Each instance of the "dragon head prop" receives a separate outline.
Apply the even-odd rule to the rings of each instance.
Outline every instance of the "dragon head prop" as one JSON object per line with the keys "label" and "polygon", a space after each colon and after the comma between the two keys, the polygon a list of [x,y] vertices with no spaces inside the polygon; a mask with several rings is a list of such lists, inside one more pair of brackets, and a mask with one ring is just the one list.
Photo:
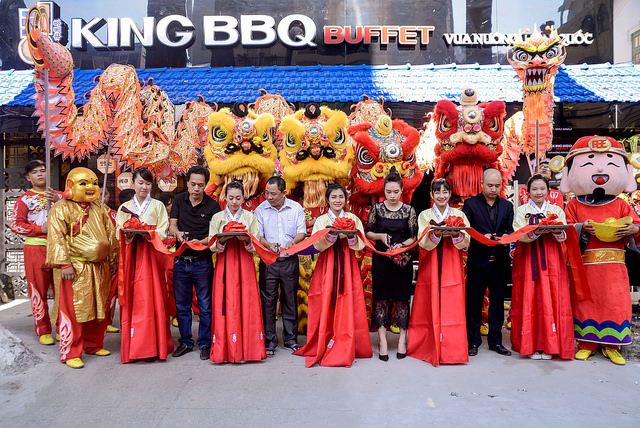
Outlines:
{"label": "dragon head prop", "polygon": [[482,191],[481,186],[483,171],[490,167],[497,167],[497,162],[502,152],[500,141],[503,131],[505,111],[505,103],[500,101],[477,104],[477,93],[472,89],[466,89],[462,95],[460,105],[447,100],[442,100],[437,103],[431,120],[435,123],[435,133],[437,141],[435,148],[435,167],[434,178],[447,178],[451,184],[453,193],[463,198],[474,196]]}
{"label": "dragon head prop", "polygon": [[280,164],[287,187],[289,191],[293,190],[297,183],[304,183],[304,196],[303,205],[307,208],[313,208],[326,205],[324,200],[327,183],[338,182],[346,186],[353,161],[353,149],[349,143],[346,130],[348,119],[344,112],[324,107],[320,107],[312,103],[293,114],[283,118],[280,125],[280,131],[283,135],[283,146],[279,155]]}
{"label": "dragon head prop", "polygon": [[420,141],[420,137],[418,131],[401,120],[392,120],[388,115],[381,113],[375,123],[363,123],[350,126],[348,130],[356,145],[356,162],[352,173],[355,190],[352,194],[351,200],[354,205],[360,205],[373,196],[376,201],[384,194],[384,179],[391,170],[395,169],[403,179],[403,201],[409,203],[414,190],[420,183],[423,177],[423,171],[417,166],[415,152]]}
{"label": "dragon head prop", "polygon": [[231,109],[225,108],[210,114],[208,120],[208,145],[205,149],[204,153],[211,175],[210,184],[218,184],[214,194],[224,200],[224,190],[227,184],[234,179],[243,181],[245,195],[250,198],[260,190],[260,183],[266,181],[275,169],[276,149],[273,144],[271,128],[275,125],[272,114],[266,114],[257,115],[243,103],[237,103]]}
{"label": "dragon head prop", "polygon": [[552,30],[548,36],[537,31],[527,38],[521,35],[515,38],[513,44],[506,57],[515,70],[522,81],[525,94],[542,93],[542,92],[553,93],[555,75],[560,65],[564,62],[566,55],[566,50],[556,30]]}

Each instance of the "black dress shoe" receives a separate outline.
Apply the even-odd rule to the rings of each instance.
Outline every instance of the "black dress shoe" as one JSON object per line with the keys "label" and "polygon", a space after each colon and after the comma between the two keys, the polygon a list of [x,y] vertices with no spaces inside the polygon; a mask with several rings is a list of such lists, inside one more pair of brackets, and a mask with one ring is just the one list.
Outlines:
{"label": "black dress shoe", "polygon": [[510,356],[512,353],[502,345],[498,344],[500,345],[489,346],[489,349],[501,355],[506,356]]}
{"label": "black dress shoe", "polygon": [[468,348],[468,355],[471,356],[476,356],[478,353],[478,346],[474,345],[470,345]]}
{"label": "black dress shoe", "polygon": [[205,346],[200,348],[200,359],[202,360],[206,360],[210,359],[210,355],[211,353],[210,348],[209,346]]}
{"label": "black dress shoe", "polygon": [[381,355],[380,353],[379,358],[380,360],[384,362],[388,362],[389,358],[389,356],[387,355]]}
{"label": "black dress shoe", "polygon": [[191,352],[193,348],[188,346],[184,344],[180,344],[179,346],[172,354],[173,357],[179,357],[184,355],[189,352]]}
{"label": "black dress shoe", "polygon": [[405,353],[401,353],[397,352],[396,356],[398,360],[403,359],[407,356],[405,355],[407,355],[405,351]]}

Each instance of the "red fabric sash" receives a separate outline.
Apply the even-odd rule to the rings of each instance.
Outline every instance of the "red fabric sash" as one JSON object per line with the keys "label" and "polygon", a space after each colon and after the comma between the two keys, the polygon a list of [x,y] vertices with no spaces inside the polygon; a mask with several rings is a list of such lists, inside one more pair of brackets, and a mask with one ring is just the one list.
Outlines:
{"label": "red fabric sash", "polygon": [[[216,238],[214,235],[206,245],[204,245],[198,242],[184,241],[179,248],[174,252],[169,251],[157,234],[155,230],[148,230],[149,234],[151,238],[151,242],[156,250],[166,255],[174,257],[180,256],[187,248],[199,251],[207,249],[216,242]],[[269,265],[275,262],[280,254],[271,252],[262,245],[257,238],[247,231],[246,226],[238,222],[229,222],[225,227],[224,232],[241,232],[246,233],[251,240],[258,255],[265,263]]]}
{"label": "red fabric sash", "polygon": [[[256,237],[247,231],[246,226],[238,222],[230,222],[224,227],[224,232],[244,232],[250,238],[259,257],[268,265],[274,263],[281,254],[295,254],[304,250],[320,240],[331,231],[350,231],[357,230],[354,220],[340,217],[336,219],[332,225],[315,233],[299,243],[285,249],[281,249],[280,253],[273,253],[263,246]],[[566,229],[567,233],[567,252],[573,283],[572,291],[578,300],[588,300],[592,297],[587,283],[576,231],[571,227]],[[547,218],[534,225],[528,225],[508,235],[493,238],[488,238],[471,227],[467,231],[470,236],[482,244],[490,246],[501,245],[506,245],[517,241],[523,236],[543,225],[558,224],[556,217],[553,213]],[[155,230],[147,230],[150,236],[152,244],[156,250],[163,254],[174,257],[180,256],[188,248],[200,251],[208,248],[217,241],[214,235],[206,246],[198,242],[184,241],[177,251],[171,253],[160,239]],[[378,251],[375,246],[362,232],[358,231],[357,235],[368,249],[379,254],[387,256],[394,256],[414,248],[431,229],[428,225],[413,244],[406,247],[399,247],[392,250]],[[445,219],[444,225],[451,227],[460,227],[464,225],[460,217],[452,216]],[[132,218],[125,225],[131,221],[136,221],[141,224],[132,224],[136,230],[145,230],[148,226]],[[124,271],[123,261],[120,259],[119,273]],[[122,275],[119,280],[123,280]]]}

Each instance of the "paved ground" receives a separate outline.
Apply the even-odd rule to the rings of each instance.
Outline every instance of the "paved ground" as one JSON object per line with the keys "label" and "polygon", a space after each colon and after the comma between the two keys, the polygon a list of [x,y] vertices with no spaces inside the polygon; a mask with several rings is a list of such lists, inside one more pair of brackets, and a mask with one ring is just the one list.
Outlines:
{"label": "paved ground", "polygon": [[[591,361],[532,361],[518,356],[502,357],[483,347],[468,365],[434,367],[424,362],[409,358],[399,361],[392,354],[389,362],[383,363],[376,358],[358,361],[350,368],[304,368],[304,359],[279,348],[274,358],[258,363],[217,365],[199,360],[197,351],[165,362],[121,364],[119,360],[119,334],[108,335],[104,346],[114,353],[109,357],[86,356],[84,370],[73,370],[58,362],[57,346],[47,347],[37,344],[27,303],[0,311],[0,322],[44,360],[21,375],[0,377],[0,427],[212,427],[325,427],[484,426],[527,426],[640,427],[640,362],[631,360],[625,367],[617,367],[599,355]],[[390,349],[395,350],[397,336],[390,334]],[[372,343],[377,347],[376,335],[372,335]],[[508,347],[508,335],[505,331],[505,343]]]}

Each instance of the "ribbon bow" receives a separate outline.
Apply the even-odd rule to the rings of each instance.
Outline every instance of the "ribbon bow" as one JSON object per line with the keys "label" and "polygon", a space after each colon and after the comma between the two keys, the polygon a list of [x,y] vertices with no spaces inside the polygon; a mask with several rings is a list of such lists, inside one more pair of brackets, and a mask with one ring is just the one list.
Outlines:
{"label": "ribbon bow", "polygon": [[356,230],[356,224],[354,220],[352,219],[347,218],[343,217],[340,217],[335,220],[334,221],[330,228],[336,230]]}
{"label": "ribbon bow", "polygon": [[123,229],[138,230],[155,230],[155,226],[146,224],[146,223],[140,221],[137,217],[132,217],[126,221],[123,225]]}

